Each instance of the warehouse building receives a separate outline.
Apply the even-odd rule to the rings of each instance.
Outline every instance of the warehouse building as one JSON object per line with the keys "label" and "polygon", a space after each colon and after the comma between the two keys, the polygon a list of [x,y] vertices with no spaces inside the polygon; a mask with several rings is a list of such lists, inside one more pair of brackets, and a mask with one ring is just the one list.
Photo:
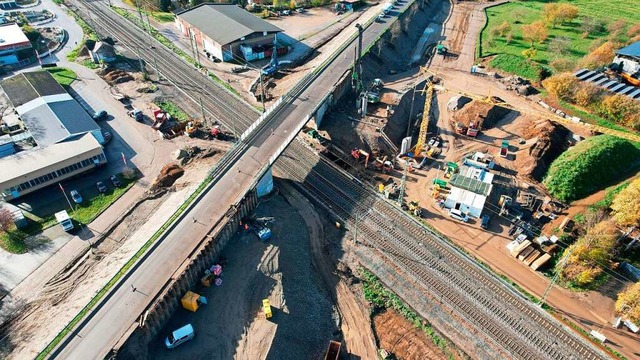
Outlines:
{"label": "warehouse building", "polygon": [[[183,35],[194,39],[195,46],[209,57],[224,61],[231,61],[235,59],[244,59],[248,61],[261,58],[270,58],[264,53],[273,45],[277,33],[282,32],[281,29],[235,5],[205,3],[178,13],[175,20],[177,27]],[[263,54],[263,56],[251,56],[255,54]]]}
{"label": "warehouse building", "polygon": [[446,199],[444,206],[451,209],[457,209],[471,217],[480,218],[487,198],[491,193],[494,174],[491,173],[484,169],[467,166],[461,166],[459,172],[452,176],[450,182],[451,190]]}
{"label": "warehouse building", "polygon": [[25,65],[34,54],[31,43],[18,25],[14,23],[10,23],[12,24],[0,25],[0,67],[10,68]]}
{"label": "warehouse building", "polygon": [[638,41],[616,51],[616,55],[612,63],[620,64],[622,65],[621,70],[627,73],[631,74],[640,73],[640,41]]}
{"label": "warehouse building", "polygon": [[19,74],[0,83],[7,97],[15,109],[14,113],[3,119],[2,129],[3,133],[2,150],[0,154],[0,167],[4,170],[0,175],[0,191],[5,200],[11,200],[107,163],[102,146],[104,139],[100,128],[84,109],[80,106],[48,72],[42,71]]}

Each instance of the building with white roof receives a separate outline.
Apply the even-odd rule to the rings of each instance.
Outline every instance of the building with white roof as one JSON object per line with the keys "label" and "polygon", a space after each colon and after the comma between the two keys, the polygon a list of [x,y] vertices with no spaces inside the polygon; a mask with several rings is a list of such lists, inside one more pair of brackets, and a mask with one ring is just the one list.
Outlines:
{"label": "building with white roof", "polygon": [[[84,109],[64,89],[47,71],[39,71],[20,74],[1,82],[1,86],[12,105],[18,118],[23,123],[14,131],[9,133],[10,139],[5,139],[3,152],[0,156],[0,192],[5,200],[11,200],[107,163],[102,146],[104,139],[100,128]],[[8,143],[15,148],[13,152],[6,148]],[[3,130],[14,128],[4,124]]]}
{"label": "building with white roof", "polygon": [[17,64],[25,58],[31,57],[33,54],[32,46],[30,42],[19,26],[15,23],[0,25],[0,66],[9,66]]}
{"label": "building with white roof", "polygon": [[488,170],[469,166],[461,166],[459,172],[452,176],[450,182],[451,190],[446,199],[444,206],[447,208],[457,209],[464,213],[468,214],[469,216],[479,218],[481,215],[487,198],[490,194],[493,186],[492,183],[494,174],[487,171]]}

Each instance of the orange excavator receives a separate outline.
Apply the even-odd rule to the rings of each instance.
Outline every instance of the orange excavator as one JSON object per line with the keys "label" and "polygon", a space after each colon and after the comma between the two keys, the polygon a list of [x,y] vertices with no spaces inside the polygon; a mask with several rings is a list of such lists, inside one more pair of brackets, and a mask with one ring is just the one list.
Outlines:
{"label": "orange excavator", "polygon": [[369,153],[361,149],[357,148],[353,148],[351,152],[352,157],[359,161],[364,160],[364,165],[366,169],[368,166],[369,157]]}

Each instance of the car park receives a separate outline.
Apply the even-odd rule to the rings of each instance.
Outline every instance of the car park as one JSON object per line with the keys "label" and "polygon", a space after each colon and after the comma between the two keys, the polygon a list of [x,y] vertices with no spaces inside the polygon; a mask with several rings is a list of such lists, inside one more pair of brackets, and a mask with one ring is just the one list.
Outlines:
{"label": "car park", "polygon": [[120,179],[115,175],[111,175],[109,178],[114,187],[118,187],[122,186],[122,183]]}
{"label": "car park", "polygon": [[71,189],[70,194],[73,200],[76,204],[80,204],[83,202],[83,198],[82,197],[77,190],[72,190]]}
{"label": "car park", "polygon": [[466,223],[469,219],[468,215],[461,212],[460,210],[456,209],[450,209],[449,212],[449,216],[452,218]]}
{"label": "car park", "polygon": [[94,121],[98,121],[102,120],[106,118],[108,114],[107,113],[105,110],[100,110],[96,112],[95,113],[92,118],[93,118]]}
{"label": "car park", "polygon": [[108,189],[106,185],[103,181],[98,181],[96,184],[96,186],[99,192],[101,193],[105,193]]}

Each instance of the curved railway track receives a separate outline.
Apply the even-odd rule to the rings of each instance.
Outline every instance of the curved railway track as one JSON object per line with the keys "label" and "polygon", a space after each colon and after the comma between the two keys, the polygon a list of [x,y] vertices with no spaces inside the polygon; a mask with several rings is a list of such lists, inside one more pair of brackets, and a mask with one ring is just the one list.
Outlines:
{"label": "curved railway track", "polygon": [[318,200],[333,213],[353,225],[355,213],[359,216],[358,232],[362,235],[359,239],[375,249],[384,260],[400,268],[426,293],[439,300],[442,305],[451,308],[458,318],[466,321],[509,358],[521,359],[602,359],[607,357],[580,337],[507,286],[500,280],[405,214],[398,214],[398,209],[358,183],[350,179],[323,160],[308,156],[309,150],[295,141],[277,163],[276,167],[297,181],[306,193]]}

